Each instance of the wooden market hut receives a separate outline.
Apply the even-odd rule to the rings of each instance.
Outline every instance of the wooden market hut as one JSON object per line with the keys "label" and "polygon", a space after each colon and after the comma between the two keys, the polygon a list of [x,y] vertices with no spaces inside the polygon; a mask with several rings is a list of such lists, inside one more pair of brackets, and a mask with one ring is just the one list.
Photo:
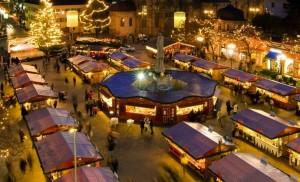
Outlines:
{"label": "wooden market hut", "polygon": [[241,86],[245,89],[251,92],[251,91],[255,91],[255,89],[253,86],[253,85],[259,78],[258,76],[245,72],[239,70],[233,69],[227,69],[223,74],[224,78],[224,82],[228,84],[230,84],[236,86]]}
{"label": "wooden market hut", "polygon": [[209,128],[201,124],[197,123],[186,122],[182,122],[172,127],[167,129],[166,129],[161,133],[166,139],[169,146],[169,151],[181,160],[187,160],[187,164],[198,171],[203,172],[207,169],[211,162],[218,159],[234,150],[235,148],[234,144],[225,140],[223,136],[213,131]]}
{"label": "wooden market hut", "polygon": [[284,120],[278,117],[270,115],[270,114],[260,110],[250,109],[246,109],[239,112],[232,117],[235,123],[235,135],[244,139],[252,143],[256,146],[272,154],[277,157],[284,155],[287,152],[283,149],[285,144],[292,140],[296,138],[300,132],[300,127],[290,122]]}
{"label": "wooden market hut", "polygon": [[223,182],[246,181],[270,182],[276,181],[293,182],[294,180],[292,177],[278,169],[273,166],[266,161],[255,156],[251,154],[245,153],[232,153],[219,160],[212,162],[208,169],[210,178],[211,179],[207,181]]}
{"label": "wooden market hut", "polygon": [[296,102],[297,103],[296,112],[297,115],[300,115],[300,94],[299,94],[295,96],[294,99]]}
{"label": "wooden market hut", "polygon": [[125,71],[129,71],[135,69],[140,69],[149,67],[150,65],[149,63],[145,62],[135,58],[135,57],[129,55],[121,52],[116,52],[112,53],[109,58],[109,61],[119,68],[121,70]]}
{"label": "wooden market hut", "polygon": [[289,142],[286,146],[288,148],[289,158],[289,164],[299,170],[300,170],[300,137],[297,138]]}
{"label": "wooden market hut", "polygon": [[34,84],[45,85],[47,84],[43,77],[39,74],[28,73],[24,72],[26,73],[18,74],[17,76],[13,77],[11,77],[11,83],[14,89],[18,89],[24,87]]}
{"label": "wooden market hut", "polygon": [[271,99],[273,99],[276,106],[286,109],[295,109],[297,105],[294,99],[293,98],[297,95],[295,94],[300,94],[300,88],[295,87],[281,83],[276,81],[265,79],[261,80],[258,80],[255,84],[256,89],[259,93],[268,97]]}
{"label": "wooden market hut", "polygon": [[69,58],[68,59],[69,63],[74,67],[75,65],[75,69],[76,68],[81,64],[88,61],[96,61],[90,57],[81,55],[76,55],[76,56]]}
{"label": "wooden market hut", "polygon": [[57,99],[57,95],[49,86],[45,85],[32,84],[32,85],[27,86],[16,90],[15,92],[19,103],[24,105],[27,110],[30,110],[32,107],[32,103],[36,104],[38,106],[52,106],[55,99]]}
{"label": "wooden market hut", "polygon": [[175,66],[180,68],[181,69],[189,71],[190,69],[191,64],[198,59],[200,59],[196,57],[191,55],[183,54],[178,53],[173,56],[173,59]]}
{"label": "wooden market hut", "polygon": [[[191,54],[195,51],[196,47],[193,45],[187,43],[181,42],[177,42],[173,40],[168,38],[164,38],[164,47],[163,47],[165,55],[167,56],[169,55],[173,55],[177,53],[187,54]],[[147,41],[146,48],[147,52],[149,55],[149,56],[153,57],[156,55],[157,51],[157,44],[156,46],[157,41],[158,40],[154,39],[148,42]]]}
{"label": "wooden market hut", "polygon": [[62,174],[67,172],[74,167],[74,137],[75,135],[76,156],[77,166],[82,166],[90,164],[96,167],[100,167],[100,162],[103,158],[99,153],[98,149],[93,145],[85,134],[78,132],[72,132],[74,133],[66,132],[56,132],[56,133],[49,135],[43,139],[39,141],[35,142],[36,150],[44,173],[52,180],[62,176]]}
{"label": "wooden market hut", "polygon": [[101,61],[88,61],[78,65],[78,70],[81,76],[82,76],[91,83],[98,83],[107,75],[109,67],[109,65]]}
{"label": "wooden market hut", "polygon": [[229,68],[225,66],[211,61],[208,61],[200,58],[193,62],[192,61],[191,68],[192,70],[197,72],[199,73],[203,73],[207,74],[211,76],[213,80],[220,81],[222,80],[222,75],[226,69],[228,69]]}
{"label": "wooden market hut", "polygon": [[25,64],[21,63],[23,64],[19,64],[15,66],[13,66],[8,69],[8,73],[10,77],[15,77],[19,75],[19,74],[28,73],[38,74],[38,71],[34,66]]}
{"label": "wooden market hut", "polygon": [[[77,172],[78,181],[83,182],[118,182],[117,178],[116,177],[110,169],[106,167],[96,168],[98,167],[81,167],[77,169],[76,174]],[[55,181],[56,182],[75,182],[74,180],[75,170],[71,170],[71,171],[64,175],[60,178]]]}
{"label": "wooden market hut", "polygon": [[31,137],[35,140],[42,139],[43,136],[51,134],[60,131],[68,131],[72,129],[76,129],[78,126],[75,120],[70,114],[67,110],[48,107],[47,107],[32,112],[25,116],[25,118]]}

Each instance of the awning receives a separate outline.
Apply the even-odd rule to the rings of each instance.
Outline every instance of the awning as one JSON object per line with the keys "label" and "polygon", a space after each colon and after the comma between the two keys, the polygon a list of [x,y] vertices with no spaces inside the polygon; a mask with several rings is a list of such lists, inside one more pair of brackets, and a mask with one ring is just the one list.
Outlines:
{"label": "awning", "polygon": [[270,59],[276,60],[277,58],[280,54],[279,52],[269,51],[267,55],[265,56]]}

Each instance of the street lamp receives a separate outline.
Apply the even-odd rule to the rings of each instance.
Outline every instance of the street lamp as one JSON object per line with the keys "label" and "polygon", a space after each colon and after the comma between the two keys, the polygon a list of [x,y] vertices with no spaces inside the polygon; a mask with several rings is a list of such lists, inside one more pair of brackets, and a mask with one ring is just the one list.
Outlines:
{"label": "street lamp", "polygon": [[141,21],[140,26],[143,34],[145,32],[143,31],[146,26],[145,22],[145,18],[147,15],[147,7],[148,6],[144,5],[142,6],[142,10],[138,12],[138,15],[141,16]]}
{"label": "street lamp", "polygon": [[233,57],[235,53],[236,45],[232,43],[231,43],[226,46],[227,52],[227,56],[228,56],[230,60],[231,68],[233,67]]}
{"label": "street lamp", "polygon": [[69,27],[69,32],[70,48],[73,44],[73,33],[72,29],[75,29],[73,28],[78,27],[78,11],[74,10],[70,10],[72,11],[67,11],[66,15],[67,17],[67,27]]}

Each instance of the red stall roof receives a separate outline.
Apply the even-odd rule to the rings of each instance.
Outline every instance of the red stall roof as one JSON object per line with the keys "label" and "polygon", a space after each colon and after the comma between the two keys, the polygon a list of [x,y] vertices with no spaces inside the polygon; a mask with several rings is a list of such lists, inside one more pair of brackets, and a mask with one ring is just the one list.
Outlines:
{"label": "red stall roof", "polygon": [[243,182],[249,181],[264,182],[272,182],[276,181],[285,182],[291,182],[294,180],[290,176],[269,164],[258,158],[250,154],[244,153],[232,153],[219,160],[215,161],[209,166],[209,170],[213,172],[217,176],[224,181],[229,182],[234,182],[238,181]]}
{"label": "red stall roof", "polygon": [[37,74],[28,73],[24,72],[24,73],[17,75],[19,76],[13,77],[11,78],[12,86],[16,89],[26,86],[30,85],[31,84],[39,84],[44,85],[42,84],[47,84],[43,77],[41,75]]}
{"label": "red stall roof", "polygon": [[57,98],[57,94],[48,86],[44,85],[42,85],[33,84],[17,90],[16,91],[16,95],[20,104],[27,102],[35,102],[47,100],[49,98]]}
{"label": "red stall roof", "polygon": [[[40,141],[35,142],[37,153],[39,157],[42,168],[45,173],[51,173],[56,171],[60,171],[74,167],[73,161],[74,159],[74,133],[66,132],[57,132],[48,136]],[[76,146],[76,150],[77,162],[78,166],[96,162],[103,159],[94,146],[89,140],[85,134],[76,131],[76,138],[75,136]]]}
{"label": "red stall roof", "polygon": [[287,148],[288,147],[298,153],[300,153],[300,138],[297,138],[293,140],[287,144]]}
{"label": "red stall roof", "polygon": [[239,112],[233,116],[232,117],[233,120],[248,128],[261,134],[271,139],[281,137],[286,135],[290,135],[296,133],[300,133],[300,127],[291,123],[280,118],[275,116],[271,116],[270,114],[260,110],[252,109],[246,109]]}
{"label": "red stall roof", "polygon": [[69,112],[68,111],[63,109],[47,108],[43,108],[32,112],[25,116],[29,130],[32,136],[46,135],[52,133],[63,130],[67,130],[71,128],[77,127],[74,118],[71,117]]}
{"label": "red stall roof", "polygon": [[[81,167],[77,169],[77,180],[81,182],[116,182],[118,181],[111,170],[108,168],[103,168],[105,167],[100,168],[92,167]],[[74,182],[74,176],[75,170],[72,170],[72,171],[62,176],[62,177],[55,181],[56,182]]]}
{"label": "red stall roof", "polygon": [[95,72],[100,72],[108,68],[109,67],[108,64],[105,63],[100,61],[88,61],[83,63],[78,66],[80,70],[84,72],[84,73]]}
{"label": "red stall roof", "polygon": [[163,131],[163,135],[174,143],[183,150],[196,159],[204,158],[215,154],[216,150],[219,147],[220,141],[223,146],[227,146],[232,149],[234,148],[234,144],[224,140],[223,136],[211,130],[205,126],[201,124],[197,123],[186,122],[182,122],[174,126]]}
{"label": "red stall roof", "polygon": [[96,61],[90,57],[81,55],[76,55],[76,56],[69,58],[68,57],[69,62],[73,64],[79,66],[77,65],[84,63],[82,62],[91,61]]}
{"label": "red stall roof", "polygon": [[9,68],[8,72],[9,74],[9,76],[13,77],[19,75],[19,74],[27,72],[28,73],[36,73],[37,75],[38,71],[34,66],[33,66],[25,64],[19,64],[16,66],[12,66],[14,67]]}

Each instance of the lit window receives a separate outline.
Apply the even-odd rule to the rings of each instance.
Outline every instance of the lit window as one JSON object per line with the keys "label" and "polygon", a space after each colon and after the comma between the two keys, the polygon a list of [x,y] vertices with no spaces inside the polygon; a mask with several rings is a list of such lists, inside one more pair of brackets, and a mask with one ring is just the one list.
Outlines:
{"label": "lit window", "polygon": [[123,27],[124,27],[125,23],[125,19],[123,18],[121,18],[120,21],[120,26]]}

